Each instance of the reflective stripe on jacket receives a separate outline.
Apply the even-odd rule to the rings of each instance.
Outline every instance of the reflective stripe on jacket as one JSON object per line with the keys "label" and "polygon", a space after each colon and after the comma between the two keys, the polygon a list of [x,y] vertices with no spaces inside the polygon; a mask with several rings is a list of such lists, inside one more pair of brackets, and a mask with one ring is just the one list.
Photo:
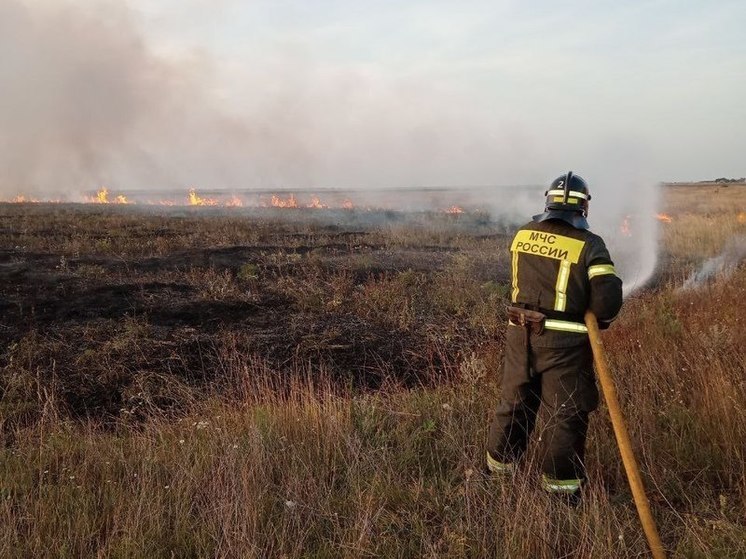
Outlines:
{"label": "reflective stripe on jacket", "polygon": [[532,342],[537,346],[552,347],[562,347],[584,342],[588,333],[582,319],[586,310],[591,309],[601,322],[612,321],[622,305],[622,281],[616,274],[613,263],[603,239],[587,230],[577,229],[561,220],[547,220],[540,222],[530,222],[518,230],[511,244],[512,280],[511,299],[513,304],[544,312],[548,316],[545,326],[545,333]]}

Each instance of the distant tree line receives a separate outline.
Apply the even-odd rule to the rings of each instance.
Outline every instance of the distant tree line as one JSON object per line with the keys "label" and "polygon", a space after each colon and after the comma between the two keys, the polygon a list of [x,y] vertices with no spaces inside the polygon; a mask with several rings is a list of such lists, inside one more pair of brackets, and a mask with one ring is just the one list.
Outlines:
{"label": "distant tree line", "polygon": [[[743,177],[739,178],[729,178],[722,177],[715,179],[714,182],[719,183],[741,183],[746,182],[746,178]],[[701,181],[704,182],[711,182],[709,181]]]}

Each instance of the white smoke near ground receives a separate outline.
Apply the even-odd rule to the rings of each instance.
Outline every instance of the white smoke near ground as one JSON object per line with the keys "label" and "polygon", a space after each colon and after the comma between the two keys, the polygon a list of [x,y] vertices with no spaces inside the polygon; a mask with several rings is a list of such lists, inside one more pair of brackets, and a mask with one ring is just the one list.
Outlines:
{"label": "white smoke near ground", "polygon": [[[584,167],[572,167],[560,171],[557,176],[571,170],[587,182],[592,196],[589,206],[588,220],[592,231],[604,239],[618,275],[623,279],[625,298],[645,286],[657,267],[660,230],[657,214],[661,195],[661,185],[652,179],[651,164],[644,152],[642,142],[620,136],[600,144],[589,156]],[[544,193],[555,177],[548,177],[543,186],[526,187],[516,191],[503,191],[501,196],[496,197],[491,211],[496,215],[504,216],[521,226],[531,215],[541,213],[543,208]]]}
{"label": "white smoke near ground", "polygon": [[653,274],[657,264],[660,235],[660,223],[656,216],[660,202],[661,185],[653,179],[650,170],[652,164],[642,141],[631,139],[622,140],[621,136],[611,141],[600,144],[592,157],[588,176],[592,194],[589,219],[592,230],[604,238],[618,273],[623,280],[625,297],[643,287]]}
{"label": "white smoke near ground", "polygon": [[681,287],[682,290],[692,290],[700,287],[717,278],[726,278],[733,274],[744,260],[746,260],[746,236],[737,236],[728,240],[721,254],[715,257],[706,260],[700,268],[696,270],[686,279]]}
{"label": "white smoke near ground", "polygon": [[[572,129],[567,142],[599,147],[576,161],[567,161],[567,145],[557,145],[541,130],[533,130],[507,107],[481,108],[470,91],[456,83],[401,77],[373,64],[348,66],[312,60],[300,47],[279,50],[244,64],[234,61],[223,67],[203,53],[160,56],[142,33],[137,15],[123,0],[74,3],[63,0],[0,1],[0,78],[4,93],[0,102],[0,200],[21,194],[42,199],[77,201],[101,186],[130,191],[169,190],[185,193],[188,187],[229,190],[312,188],[368,189],[422,186],[458,187],[465,206],[483,207],[499,220],[519,225],[543,210],[544,191],[554,177],[571,169],[588,180],[593,196],[589,220],[593,230],[605,237],[628,293],[643,284],[655,267],[657,240],[655,183],[642,173],[645,166],[634,141],[598,141]],[[620,232],[625,219],[630,225],[630,234]],[[538,183],[536,187],[491,187]],[[236,75],[227,85],[225,74]]]}

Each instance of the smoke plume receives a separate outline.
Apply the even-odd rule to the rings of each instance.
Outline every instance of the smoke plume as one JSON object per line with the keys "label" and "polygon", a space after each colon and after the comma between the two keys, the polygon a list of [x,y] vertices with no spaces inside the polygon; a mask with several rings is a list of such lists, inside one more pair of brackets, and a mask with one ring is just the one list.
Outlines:
{"label": "smoke plume", "polygon": [[[590,220],[593,229],[605,236],[628,290],[642,284],[655,265],[657,234],[654,219],[656,198],[654,182],[640,172],[645,166],[635,141],[584,137],[582,130],[562,131],[563,142],[552,141],[543,121],[531,127],[510,107],[475,103],[475,93],[459,82],[398,73],[374,62],[351,64],[312,59],[302,41],[237,61],[216,61],[200,51],[166,55],[149,43],[137,14],[126,1],[6,0],[0,3],[0,82],[4,88],[0,106],[0,200],[22,194],[41,199],[83,201],[83,194],[105,185],[113,191],[175,190],[185,194],[188,187],[229,190],[288,188],[361,188],[443,186],[463,188],[465,205],[475,202],[502,219],[522,223],[543,210],[543,190],[554,177],[571,169],[588,180],[593,193]],[[541,184],[519,192],[489,185]],[[623,236],[618,229],[626,218],[633,223],[632,235]]]}
{"label": "smoke plume", "polygon": [[683,290],[689,290],[698,288],[704,285],[708,282],[717,278],[726,278],[733,274],[741,263],[746,259],[746,236],[737,236],[730,239],[726,244],[722,253],[715,257],[708,259],[699,269],[695,271],[686,279],[681,288]]}
{"label": "smoke plume", "polygon": [[528,169],[530,141],[515,126],[501,122],[487,124],[448,88],[392,77],[375,68],[333,66],[309,59],[298,49],[288,48],[238,67],[220,68],[206,55],[194,54],[159,56],[139,29],[137,15],[123,2],[97,2],[83,5],[49,0],[30,2],[7,0],[0,4],[0,79],[3,87],[0,117],[0,194],[7,196],[21,192],[74,199],[77,193],[105,184],[129,189],[197,185],[207,188],[360,187],[485,184],[485,177],[499,177],[499,183],[515,182]]}
{"label": "smoke plume", "polygon": [[106,17],[69,6],[44,2],[26,4],[11,0],[0,4],[0,81],[3,85],[3,97],[0,104],[0,191],[4,194],[21,192],[58,194],[90,185],[106,179],[119,154],[133,151],[136,130],[160,112],[168,86],[168,69],[149,56],[145,45],[133,30],[126,11],[108,3]]}

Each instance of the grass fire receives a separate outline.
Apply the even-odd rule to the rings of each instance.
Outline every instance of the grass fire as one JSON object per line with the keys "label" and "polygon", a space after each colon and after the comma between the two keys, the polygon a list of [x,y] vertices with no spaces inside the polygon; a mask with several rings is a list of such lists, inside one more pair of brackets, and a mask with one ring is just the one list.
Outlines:
{"label": "grass fire", "polygon": [[[51,203],[68,203],[158,206],[176,207],[180,206],[238,208],[275,208],[296,209],[300,208],[321,209],[347,209],[409,211],[415,209],[440,211],[451,214],[459,214],[467,211],[460,205],[452,202],[451,198],[458,196],[457,192],[452,192],[440,202],[434,205],[432,189],[407,189],[405,196],[407,205],[401,206],[401,193],[392,193],[388,196],[381,196],[378,191],[359,191],[353,194],[361,199],[356,203],[349,197],[351,193],[334,190],[325,192],[329,199],[323,199],[324,194],[301,192],[279,193],[248,191],[241,194],[233,192],[214,192],[207,195],[200,194],[196,188],[188,189],[185,197],[172,192],[156,194],[145,192],[112,193],[107,187],[102,187],[96,191],[76,198],[66,200],[56,199],[42,199],[19,194],[11,198],[0,200],[0,203],[28,204]],[[472,200],[468,205],[472,211],[482,209]],[[445,189],[435,189],[436,196],[443,193]],[[422,195],[427,195],[428,199],[417,199]]]}
{"label": "grass fire", "polygon": [[[57,556],[62,541],[68,556],[379,556],[627,557],[647,554],[606,413],[599,410],[592,421],[586,458],[591,484],[578,510],[559,512],[531,477],[537,449],[529,448],[525,469],[510,486],[481,476],[486,422],[498,398],[511,263],[505,256],[515,225],[438,200],[432,212],[358,212],[350,194],[265,193],[255,196],[186,190],[180,197],[139,200],[131,193],[102,188],[85,204],[45,203],[20,199],[1,204],[0,325],[0,556]],[[746,472],[743,442],[746,438],[746,337],[742,328],[745,187],[664,186],[660,257],[654,276],[631,296],[604,339],[664,545],[680,557],[734,557],[746,553]],[[639,216],[627,216],[618,235],[640,235]]]}

